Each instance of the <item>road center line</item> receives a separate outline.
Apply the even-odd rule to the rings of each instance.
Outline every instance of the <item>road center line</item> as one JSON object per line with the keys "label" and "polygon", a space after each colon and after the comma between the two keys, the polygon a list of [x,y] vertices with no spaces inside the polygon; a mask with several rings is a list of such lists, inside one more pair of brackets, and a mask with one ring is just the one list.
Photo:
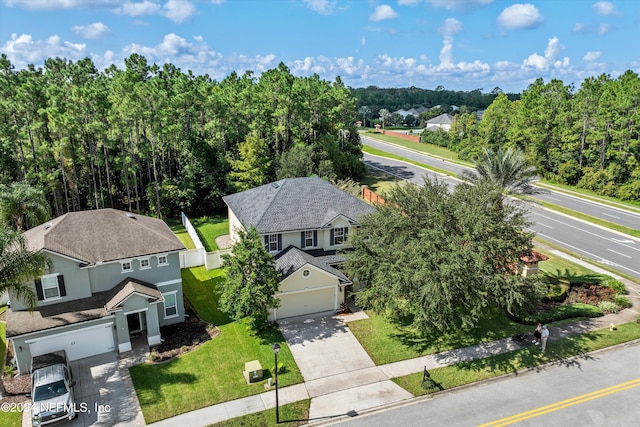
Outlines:
{"label": "road center line", "polygon": [[620,219],[620,217],[613,215],[602,212],[602,216],[603,215],[617,219]]}
{"label": "road center line", "polygon": [[608,251],[612,252],[625,257],[631,259],[632,257],[627,255],[623,253],[618,252],[611,249],[607,248]]}
{"label": "road center line", "polygon": [[623,391],[640,386],[640,378],[582,395],[562,401],[507,417],[478,426],[479,427],[499,427],[504,426],[539,416],[575,405],[583,403],[615,393]]}

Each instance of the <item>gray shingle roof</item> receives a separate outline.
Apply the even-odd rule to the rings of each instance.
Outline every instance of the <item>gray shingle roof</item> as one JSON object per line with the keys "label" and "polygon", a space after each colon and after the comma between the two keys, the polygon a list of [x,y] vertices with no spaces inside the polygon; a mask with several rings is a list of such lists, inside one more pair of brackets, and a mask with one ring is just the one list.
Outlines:
{"label": "gray shingle roof", "polygon": [[425,122],[428,124],[436,124],[440,125],[445,124],[452,124],[453,120],[453,116],[447,113],[442,114]]}
{"label": "gray shingle roof", "polygon": [[101,209],[68,213],[29,230],[23,233],[30,249],[36,251],[45,249],[90,264],[181,250],[186,248],[162,220],[112,209]]}
{"label": "gray shingle roof", "polygon": [[289,178],[238,193],[223,197],[223,199],[245,228],[253,226],[261,233],[271,233],[301,230],[317,229],[327,226],[328,222],[341,215],[357,225],[359,216],[373,212],[374,208],[363,201],[341,190],[325,180],[315,177],[304,178]]}
{"label": "gray shingle roof", "polygon": [[314,250],[311,254],[291,245],[275,256],[276,265],[276,269],[282,273],[282,278],[284,279],[307,264],[310,264],[338,277],[340,283],[351,283],[349,279],[339,270],[333,267],[333,265],[344,262],[344,258],[333,251],[328,251]]}

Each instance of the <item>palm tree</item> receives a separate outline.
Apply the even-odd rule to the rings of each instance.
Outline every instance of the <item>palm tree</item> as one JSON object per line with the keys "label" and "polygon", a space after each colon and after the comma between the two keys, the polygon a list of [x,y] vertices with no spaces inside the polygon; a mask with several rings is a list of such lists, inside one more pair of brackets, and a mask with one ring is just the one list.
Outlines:
{"label": "palm tree", "polygon": [[382,122],[382,126],[383,132],[384,134],[384,128],[385,122],[391,115],[391,113],[386,109],[380,109],[379,112],[379,116]]}
{"label": "palm tree", "polygon": [[28,281],[41,275],[45,268],[50,265],[50,261],[40,252],[32,252],[28,250],[25,240],[22,234],[4,225],[0,225],[0,294],[7,292],[24,303],[31,309],[35,307],[37,302],[37,298],[32,288],[24,284]]}
{"label": "palm tree", "polygon": [[518,193],[523,194],[532,192],[532,187],[531,183],[536,177],[536,169],[532,166],[529,167],[525,166],[525,157],[522,151],[518,149],[509,148],[505,149],[501,147],[495,152],[489,148],[484,149],[475,162],[475,171],[463,171],[460,178],[476,184],[484,183],[484,182],[492,184],[504,190],[508,193]]}
{"label": "palm tree", "polygon": [[0,221],[5,224],[20,232],[33,227],[42,223],[49,219],[49,207],[43,192],[40,189],[33,187],[26,182],[14,182],[9,186],[5,186],[0,194]]}
{"label": "palm tree", "polygon": [[366,115],[371,113],[371,109],[367,106],[361,106],[358,111],[359,113],[363,115],[363,127],[366,127]]}

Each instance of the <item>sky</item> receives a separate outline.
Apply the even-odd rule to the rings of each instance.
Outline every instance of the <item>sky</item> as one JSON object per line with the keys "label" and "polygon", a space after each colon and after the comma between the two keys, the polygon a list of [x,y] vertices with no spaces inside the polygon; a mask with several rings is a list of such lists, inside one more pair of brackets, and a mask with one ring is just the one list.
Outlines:
{"label": "sky", "polygon": [[0,0],[0,53],[6,54],[16,69],[26,68],[29,63],[41,68],[48,57],[59,57],[75,61],[89,56],[100,71],[113,64],[124,70],[124,59],[135,53],[145,56],[149,63],[171,63],[186,73],[206,74],[219,82],[233,71],[242,74],[249,69],[256,76],[283,63],[297,76],[319,75],[322,79],[334,81],[338,75],[346,86],[355,88],[373,86],[386,88],[415,86],[423,89],[476,90],[491,92],[496,86],[507,92],[522,92],[539,76],[546,82],[553,78],[579,86],[585,78],[606,73],[615,78],[629,69],[640,74],[640,0],[597,1],[591,0],[533,0],[525,2],[498,0],[92,0]]}

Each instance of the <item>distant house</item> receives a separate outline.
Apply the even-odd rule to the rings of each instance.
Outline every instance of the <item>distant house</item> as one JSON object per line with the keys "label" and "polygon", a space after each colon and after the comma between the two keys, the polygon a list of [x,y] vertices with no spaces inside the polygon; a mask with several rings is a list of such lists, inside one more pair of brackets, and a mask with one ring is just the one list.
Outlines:
{"label": "distant house", "polygon": [[422,106],[417,108],[412,108],[408,110],[402,109],[400,109],[392,113],[396,113],[400,115],[405,119],[407,115],[411,115],[417,118],[422,112],[428,111],[428,109]]}
{"label": "distant house", "polygon": [[265,249],[274,256],[276,267],[283,275],[276,297],[280,299],[280,307],[271,311],[271,320],[320,312],[336,310],[352,287],[352,281],[337,268],[345,261],[340,251],[350,248],[348,237],[356,232],[361,217],[376,210],[370,205],[320,178],[288,178],[239,193],[223,197],[228,207],[229,231],[232,241],[238,241],[238,229],[255,227],[263,240]]}
{"label": "distant house", "polygon": [[184,310],[179,253],[186,248],[162,220],[112,209],[101,209],[68,213],[25,232],[24,236],[30,250],[43,252],[52,262],[52,267],[30,284],[38,296],[37,306],[32,313],[18,300],[11,298],[11,308],[7,312],[7,337],[12,344],[19,373],[28,372],[31,357],[53,351],[66,350],[69,359],[73,360],[113,351],[125,352],[131,350],[131,336],[143,335],[150,346],[161,343],[160,327],[184,321]]}
{"label": "distant house", "polygon": [[431,119],[426,122],[426,130],[434,131],[440,129],[444,130],[444,131],[448,132],[453,122],[453,116],[447,113],[444,113],[440,115]]}

